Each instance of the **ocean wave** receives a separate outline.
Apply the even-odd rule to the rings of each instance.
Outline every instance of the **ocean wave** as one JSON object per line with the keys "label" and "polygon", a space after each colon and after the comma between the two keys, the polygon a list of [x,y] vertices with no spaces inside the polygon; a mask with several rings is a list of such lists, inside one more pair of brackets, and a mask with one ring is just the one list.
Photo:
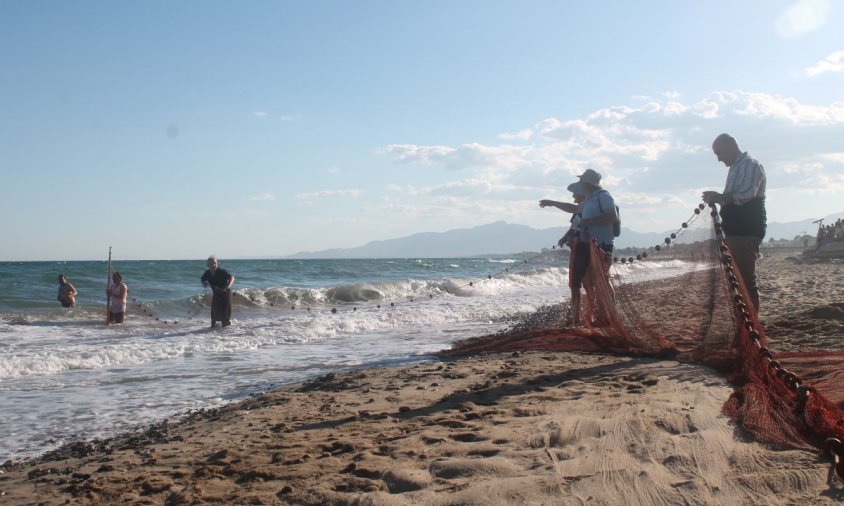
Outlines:
{"label": "ocean wave", "polygon": [[381,302],[430,298],[446,295],[486,295],[514,289],[522,289],[531,285],[543,286],[560,284],[567,269],[556,267],[501,273],[478,279],[448,278],[428,280],[408,280],[380,283],[362,283],[346,284],[328,288],[314,288],[304,289],[287,287],[249,288],[237,291],[233,299],[235,306],[246,307],[291,306],[326,306],[334,304],[347,304]]}

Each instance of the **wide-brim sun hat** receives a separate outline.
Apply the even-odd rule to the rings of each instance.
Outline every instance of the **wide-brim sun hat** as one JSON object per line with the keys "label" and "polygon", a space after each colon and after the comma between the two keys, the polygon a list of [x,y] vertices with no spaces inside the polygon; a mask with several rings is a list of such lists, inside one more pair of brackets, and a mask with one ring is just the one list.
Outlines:
{"label": "wide-brim sun hat", "polygon": [[596,171],[592,169],[587,169],[584,173],[578,176],[581,183],[585,183],[591,185],[595,187],[600,187],[601,174]]}
{"label": "wide-brim sun hat", "polygon": [[574,195],[578,195],[585,196],[586,192],[583,186],[580,182],[575,182],[568,185],[567,190]]}

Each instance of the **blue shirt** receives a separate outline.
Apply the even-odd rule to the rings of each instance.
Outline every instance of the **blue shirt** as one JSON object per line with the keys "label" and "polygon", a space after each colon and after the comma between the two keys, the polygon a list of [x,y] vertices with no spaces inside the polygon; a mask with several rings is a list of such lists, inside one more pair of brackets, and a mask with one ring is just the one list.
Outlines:
{"label": "blue shirt", "polygon": [[[608,191],[601,189],[592,193],[589,198],[582,203],[582,219],[587,219],[596,218],[609,212],[615,208],[614,199]],[[613,227],[612,223],[598,225],[590,225],[583,227],[582,237],[588,240],[595,239],[598,244],[613,245],[614,238]]]}

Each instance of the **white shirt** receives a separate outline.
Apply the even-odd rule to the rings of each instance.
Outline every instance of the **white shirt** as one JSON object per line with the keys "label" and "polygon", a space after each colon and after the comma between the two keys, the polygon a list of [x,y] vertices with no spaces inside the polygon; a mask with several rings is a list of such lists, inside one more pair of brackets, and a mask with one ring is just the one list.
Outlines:
{"label": "white shirt", "polygon": [[125,283],[118,284],[112,284],[111,289],[110,312],[115,313],[124,313],[126,310],[126,304],[128,292],[128,287],[124,293],[123,288],[126,287]]}
{"label": "white shirt", "polygon": [[575,213],[572,217],[570,223],[570,229],[576,232],[580,233],[582,229],[582,225],[581,224],[582,218],[579,213]]}
{"label": "white shirt", "polygon": [[733,202],[740,205],[754,198],[760,197],[765,198],[766,178],[763,166],[756,160],[750,157],[747,152],[744,152],[729,169],[725,186],[724,193],[733,193]]}

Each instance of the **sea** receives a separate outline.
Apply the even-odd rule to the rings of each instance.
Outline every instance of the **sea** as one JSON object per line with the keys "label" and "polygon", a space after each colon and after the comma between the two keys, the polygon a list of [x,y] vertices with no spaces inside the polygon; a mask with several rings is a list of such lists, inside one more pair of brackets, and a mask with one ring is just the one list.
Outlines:
{"label": "sea", "polygon": [[[125,323],[105,326],[105,312],[108,265],[102,261],[35,262],[0,262],[0,384],[0,462],[35,457],[72,441],[105,438],[204,408],[212,408],[288,384],[300,382],[332,372],[362,367],[392,366],[437,360],[436,354],[459,340],[505,330],[522,316],[568,299],[567,260],[555,249],[543,253],[471,258],[221,260],[220,267],[236,276],[232,326],[225,328],[210,328],[210,295],[199,282],[205,268],[204,260],[114,261],[112,267],[121,273],[130,290]],[[612,267],[637,272],[642,279],[669,276],[684,269],[681,261]],[[57,299],[57,275],[64,274],[79,293],[76,308],[62,308]]]}

